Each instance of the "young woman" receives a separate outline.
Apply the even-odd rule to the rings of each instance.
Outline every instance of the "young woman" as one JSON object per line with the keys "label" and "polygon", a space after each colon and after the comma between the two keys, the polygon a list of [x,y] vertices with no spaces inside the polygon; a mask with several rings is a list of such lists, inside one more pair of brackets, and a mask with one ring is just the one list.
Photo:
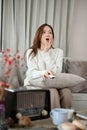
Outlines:
{"label": "young woman", "polygon": [[[25,54],[26,54],[27,67],[26,77],[24,81],[24,86],[27,86],[31,88],[31,89],[34,87],[31,87],[31,81],[37,79],[37,80],[41,78],[50,78],[49,75],[54,75],[58,72],[62,72],[63,55],[63,50],[59,48],[53,48],[54,34],[53,28],[50,25],[46,24],[42,24],[37,30],[33,41],[33,45],[32,45],[31,49],[28,49]],[[71,107],[72,97],[70,89],[68,88],[59,89],[57,88],[58,99],[56,99],[56,102],[58,102],[58,107],[69,108]],[[51,99],[53,98],[52,95],[53,91],[55,91],[54,87],[52,88],[51,89]],[[36,86],[33,86],[37,89],[38,88],[36,83]],[[59,98],[59,102],[58,100]],[[40,86],[39,87],[40,89]]]}

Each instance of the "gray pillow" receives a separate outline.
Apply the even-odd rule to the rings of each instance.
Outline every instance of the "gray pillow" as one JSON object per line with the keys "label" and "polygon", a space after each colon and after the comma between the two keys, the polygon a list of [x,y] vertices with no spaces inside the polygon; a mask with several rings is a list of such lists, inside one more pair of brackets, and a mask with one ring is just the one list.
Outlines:
{"label": "gray pillow", "polygon": [[86,79],[87,79],[87,61],[80,61],[78,60],[68,59],[67,58],[66,63],[65,67],[66,65],[65,69],[66,73],[70,73],[78,75]]}
{"label": "gray pillow", "polygon": [[64,62],[64,68],[65,72],[75,74],[80,76],[86,79],[86,81],[84,82],[82,82],[78,84],[71,88],[72,92],[81,93],[87,93],[87,61],[78,60],[69,58],[67,59],[65,59]]}
{"label": "gray pillow", "polygon": [[75,93],[87,93],[87,80],[83,82],[82,82],[71,88],[71,91]]}
{"label": "gray pillow", "polygon": [[70,88],[73,87],[78,84],[84,81],[85,81],[85,79],[79,76],[73,74],[63,73],[60,73],[56,74],[56,75],[54,79],[47,79],[47,77],[44,81],[42,78],[35,79],[31,81],[30,80],[30,84],[36,86],[44,88],[59,88],[57,89],[68,87]]}

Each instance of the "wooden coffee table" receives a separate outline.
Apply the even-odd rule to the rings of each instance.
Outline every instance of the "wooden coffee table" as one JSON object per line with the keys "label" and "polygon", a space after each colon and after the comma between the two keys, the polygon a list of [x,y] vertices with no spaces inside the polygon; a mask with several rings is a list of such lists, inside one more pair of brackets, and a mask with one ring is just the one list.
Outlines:
{"label": "wooden coffee table", "polygon": [[[59,130],[56,128],[48,128],[36,127],[31,127],[33,128],[29,128],[29,130]],[[24,130],[23,128],[22,130]]]}
{"label": "wooden coffee table", "polygon": [[[33,126],[28,129],[30,130],[58,130],[58,128],[54,125],[53,124],[51,119],[49,118],[45,119],[44,119],[32,121]],[[9,128],[9,130],[26,130],[26,128]],[[87,120],[84,120],[80,119],[81,122],[86,126],[86,130],[87,130]]]}
{"label": "wooden coffee table", "polygon": [[57,126],[53,125],[52,120],[51,118],[48,118],[44,119],[32,121],[32,124],[36,127],[49,128],[57,128],[55,127]]}
{"label": "wooden coffee table", "polygon": [[77,114],[76,119],[80,120],[82,124],[84,124],[86,126],[86,130],[87,130],[87,110],[83,110],[81,111],[77,111]]}
{"label": "wooden coffee table", "polygon": [[[36,127],[46,128],[43,130],[48,130],[46,129],[53,130],[58,130],[56,126],[54,125],[53,124],[51,118],[47,118],[49,119],[39,120],[33,121],[33,123],[35,126]],[[87,130],[87,120],[84,120],[78,117],[75,118],[79,120],[80,120],[82,124],[84,124],[86,126],[86,130]]]}
{"label": "wooden coffee table", "polygon": [[[54,124],[53,126],[52,119],[51,118],[48,118],[44,119],[36,120],[32,121],[32,127],[29,128],[29,130],[58,130],[58,129]],[[76,119],[78,119],[86,126],[86,130],[87,130],[87,120],[79,119],[81,118],[76,117]],[[26,130],[26,128],[9,128],[9,130]]]}

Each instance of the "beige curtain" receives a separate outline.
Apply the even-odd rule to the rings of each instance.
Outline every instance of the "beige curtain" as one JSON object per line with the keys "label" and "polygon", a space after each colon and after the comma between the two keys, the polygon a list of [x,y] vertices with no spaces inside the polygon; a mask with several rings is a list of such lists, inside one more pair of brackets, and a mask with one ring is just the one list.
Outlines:
{"label": "beige curtain", "polygon": [[64,51],[64,55],[67,56],[68,56],[70,41],[71,32],[72,28],[72,18],[73,12],[74,0],[0,0],[0,50],[4,49],[9,48],[14,52],[15,50],[19,49],[22,54],[24,53],[24,51],[32,45],[33,38],[37,28],[41,25],[41,24],[46,23],[50,24],[54,29],[55,35],[54,47],[59,47],[63,49]]}

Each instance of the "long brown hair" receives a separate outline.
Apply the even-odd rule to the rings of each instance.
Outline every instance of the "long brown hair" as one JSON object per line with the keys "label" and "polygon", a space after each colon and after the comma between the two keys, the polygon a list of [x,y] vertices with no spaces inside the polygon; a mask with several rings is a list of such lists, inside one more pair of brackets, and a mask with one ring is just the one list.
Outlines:
{"label": "long brown hair", "polygon": [[[31,48],[32,50],[30,54],[30,55],[33,54],[33,56],[36,56],[37,52],[37,50],[41,48],[41,43],[40,42],[42,35],[44,27],[46,26],[50,27],[50,28],[52,32],[53,38],[54,40],[54,32],[52,27],[51,26],[51,25],[44,23],[46,24],[42,24],[37,30],[34,37],[33,44]],[[52,48],[53,48],[53,47],[52,46]]]}

